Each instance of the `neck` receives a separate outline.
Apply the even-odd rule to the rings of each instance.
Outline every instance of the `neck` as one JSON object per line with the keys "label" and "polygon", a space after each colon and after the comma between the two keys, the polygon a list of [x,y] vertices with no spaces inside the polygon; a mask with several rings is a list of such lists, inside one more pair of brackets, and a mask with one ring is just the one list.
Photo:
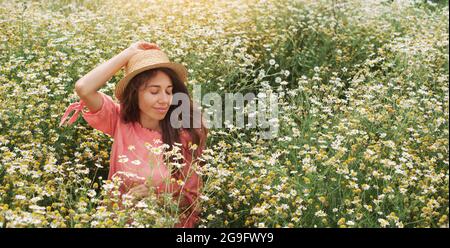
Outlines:
{"label": "neck", "polygon": [[141,120],[140,123],[142,126],[142,127],[153,130],[161,132],[160,124],[158,120],[152,120],[146,119],[146,118],[141,116]]}

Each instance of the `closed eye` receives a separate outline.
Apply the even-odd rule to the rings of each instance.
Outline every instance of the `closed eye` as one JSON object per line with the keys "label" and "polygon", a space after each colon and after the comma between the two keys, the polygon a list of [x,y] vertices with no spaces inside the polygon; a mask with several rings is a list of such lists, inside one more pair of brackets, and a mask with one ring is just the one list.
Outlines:
{"label": "closed eye", "polygon": [[[154,95],[158,94],[159,90],[161,87],[157,85],[151,85],[149,86],[150,88],[150,92],[153,96]],[[170,90],[171,91],[167,92],[168,95],[172,95],[172,91],[171,88],[172,90],[173,86],[168,86],[168,90],[169,88]],[[155,90],[156,88],[156,92]]]}
{"label": "closed eye", "polygon": [[[158,91],[151,91],[149,92],[153,95],[157,95],[158,93]],[[171,90],[170,92],[165,92],[169,95],[172,95],[173,94]]]}

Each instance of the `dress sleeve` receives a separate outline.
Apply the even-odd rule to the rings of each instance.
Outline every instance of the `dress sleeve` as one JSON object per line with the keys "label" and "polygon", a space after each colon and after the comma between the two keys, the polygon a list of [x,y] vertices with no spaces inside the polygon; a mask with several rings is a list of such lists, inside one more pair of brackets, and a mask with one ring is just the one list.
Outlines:
{"label": "dress sleeve", "polygon": [[107,134],[113,138],[118,121],[120,117],[120,111],[119,104],[114,102],[110,96],[103,93],[99,91],[102,97],[102,106],[98,111],[94,112],[84,111],[85,103],[81,100],[70,105],[67,109],[65,113],[62,118],[59,126],[62,126],[65,121],[70,113],[74,110],[76,110],[72,117],[68,120],[68,124],[72,124],[78,117],[79,113],[82,111],[83,117],[90,126]]}

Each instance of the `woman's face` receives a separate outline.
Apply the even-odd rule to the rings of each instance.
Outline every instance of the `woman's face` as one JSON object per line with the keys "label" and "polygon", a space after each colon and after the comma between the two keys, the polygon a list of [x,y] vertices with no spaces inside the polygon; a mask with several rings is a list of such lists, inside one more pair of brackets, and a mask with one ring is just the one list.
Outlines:
{"label": "woman's face", "polygon": [[161,71],[157,71],[156,75],[147,82],[147,88],[144,84],[138,93],[138,102],[140,110],[140,115],[144,114],[147,119],[158,120],[163,120],[171,104],[173,95],[172,94],[173,85],[169,76]]}

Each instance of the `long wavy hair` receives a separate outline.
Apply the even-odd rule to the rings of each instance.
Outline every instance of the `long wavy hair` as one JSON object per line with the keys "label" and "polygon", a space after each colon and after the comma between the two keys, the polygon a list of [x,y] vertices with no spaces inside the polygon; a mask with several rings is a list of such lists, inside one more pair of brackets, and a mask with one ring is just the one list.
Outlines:
{"label": "long wavy hair", "polygon": [[[192,157],[192,161],[200,156],[200,147],[205,147],[208,131],[204,124],[203,116],[200,110],[194,106],[192,99],[184,82],[169,68],[156,68],[141,72],[132,78],[123,93],[121,101],[121,117],[124,123],[129,123],[140,122],[140,116],[138,92],[142,86],[147,87],[147,84],[151,78],[155,76],[158,71],[161,71],[167,74],[170,78],[173,85],[172,94],[179,93],[179,92],[187,94],[189,96],[190,108],[190,127],[185,129],[191,137],[192,143],[198,146]],[[170,105],[169,109],[164,119],[160,121],[160,125],[162,132],[162,141],[170,146],[169,151],[173,149],[174,142],[181,143],[180,138],[180,129],[173,128],[170,122],[170,117],[174,109],[180,106],[182,102],[180,102],[176,105]],[[181,171],[175,167],[172,170],[172,174],[179,177]],[[194,120],[194,112],[199,111],[198,116],[201,116],[200,120]],[[194,121],[200,121],[200,128],[193,128]],[[173,156],[170,160],[174,162],[187,162],[176,160]],[[190,152],[188,147],[184,147],[184,152]],[[202,166],[203,164],[199,161],[198,165]]]}

